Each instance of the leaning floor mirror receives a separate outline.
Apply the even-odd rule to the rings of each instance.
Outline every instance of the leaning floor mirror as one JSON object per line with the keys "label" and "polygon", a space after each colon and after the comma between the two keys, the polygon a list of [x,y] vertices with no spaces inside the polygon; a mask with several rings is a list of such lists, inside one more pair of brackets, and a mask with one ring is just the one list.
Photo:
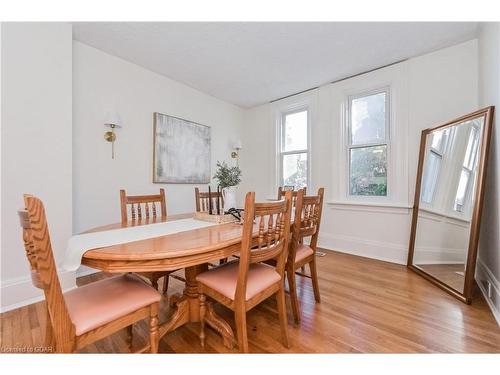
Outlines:
{"label": "leaning floor mirror", "polygon": [[491,132],[494,107],[488,107],[436,127],[422,131],[408,258],[408,267],[439,287],[466,303],[471,303],[474,279],[487,162]]}

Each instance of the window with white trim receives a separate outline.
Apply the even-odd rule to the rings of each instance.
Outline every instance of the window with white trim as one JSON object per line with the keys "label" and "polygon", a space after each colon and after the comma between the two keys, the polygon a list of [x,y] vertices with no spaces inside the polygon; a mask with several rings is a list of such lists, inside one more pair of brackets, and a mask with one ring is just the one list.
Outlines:
{"label": "window with white trim", "polygon": [[388,166],[390,118],[389,114],[390,94],[389,87],[365,93],[348,97],[348,111],[347,152],[349,171],[349,179],[348,195],[353,196],[387,196],[388,188]]}
{"label": "window with white trim", "polygon": [[441,167],[451,129],[447,128],[432,133],[432,137],[428,157],[424,171],[422,182],[421,201],[430,205],[433,202],[438,183],[441,170]]}
{"label": "window with white trim", "polygon": [[470,131],[465,155],[459,180],[454,203],[454,210],[458,212],[463,212],[468,198],[472,194],[474,179],[474,173],[479,156],[478,148],[479,146],[479,137],[480,131],[478,127],[472,124]]}
{"label": "window with white trim", "polygon": [[279,147],[280,169],[279,183],[283,186],[293,186],[295,190],[308,186],[309,180],[309,150],[308,146],[309,108],[302,108],[291,111],[282,112],[280,118],[280,127],[279,131],[280,137]]}

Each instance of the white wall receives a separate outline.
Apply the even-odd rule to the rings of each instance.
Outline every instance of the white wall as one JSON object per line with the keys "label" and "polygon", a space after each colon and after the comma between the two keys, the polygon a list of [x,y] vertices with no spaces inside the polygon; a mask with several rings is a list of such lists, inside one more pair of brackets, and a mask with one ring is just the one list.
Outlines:
{"label": "white wall", "polygon": [[[312,128],[311,133],[311,191],[324,185],[326,203],[320,237],[320,246],[359,255],[406,264],[411,217],[411,211],[408,207],[412,206],[421,130],[441,123],[477,109],[478,84],[477,79],[477,40],[468,42],[427,54],[387,68],[335,84],[326,85],[316,90],[272,104],[267,104],[247,111],[242,137],[246,146],[242,153],[241,165],[245,176],[241,190],[255,190],[260,200],[275,196],[277,187],[275,161],[276,150],[275,127],[275,113],[280,107],[307,100],[311,103]],[[353,88],[358,88],[366,84],[366,89],[378,82],[398,86],[394,99],[398,144],[404,146],[400,151],[398,165],[400,172],[394,184],[405,187],[403,192],[399,191],[396,198],[380,205],[367,203],[351,204],[343,200],[340,187],[340,170],[344,168],[339,159],[341,116],[338,108],[339,98]]]}
{"label": "white wall", "polygon": [[[485,197],[479,247],[478,263],[476,279],[496,317],[498,323],[500,324],[500,222],[500,200],[499,196],[500,186],[500,140],[498,126],[499,126],[500,94],[500,23],[489,23],[481,25],[479,39],[479,98],[481,106],[487,106],[494,105],[496,110],[490,151],[485,190]],[[491,296],[487,292],[487,282],[491,283]]]}
{"label": "white wall", "polygon": [[470,221],[465,221],[452,216],[447,216],[431,211],[421,209],[419,213],[414,256],[414,263],[419,265],[424,264],[465,264],[468,251],[470,228]]}
{"label": "white wall", "polygon": [[[75,41],[73,47],[73,185],[74,229],[75,233],[97,226],[120,221],[119,189],[124,188],[131,194],[145,194],[158,192],[160,187],[165,187],[167,196],[167,210],[169,214],[194,212],[194,185],[184,184],[152,184],[153,112],[159,112],[191,120],[211,127],[212,176],[217,159],[230,161],[232,140],[240,137],[243,110],[174,81],[79,42]],[[123,128],[118,130],[115,148],[115,160],[111,159],[111,145],[102,138],[106,129],[103,124],[107,111],[117,111],[122,118]]]}
{"label": "white wall", "polygon": [[[212,175],[217,160],[226,160],[232,163],[230,156],[233,141],[240,138],[243,110],[162,76],[81,43],[72,41],[71,25],[61,23],[2,24],[1,34],[2,46],[1,60],[2,78],[2,243],[1,308],[7,310],[41,299],[40,291],[32,287],[16,211],[23,205],[22,192],[38,195],[45,203],[56,262],[61,263],[68,238],[73,234],[99,225],[120,221],[119,188],[125,188],[131,194],[144,194],[157,192],[161,186],[166,189],[168,214],[194,211],[194,185],[168,185],[152,183],[153,111],[161,112],[212,126]],[[121,116],[124,128],[117,130],[116,158],[111,160],[111,145],[102,138],[106,129],[103,125],[107,111],[117,111]],[[64,289],[75,287],[75,273],[63,272],[60,276]]]}
{"label": "white wall", "polygon": [[[72,38],[71,25],[63,23],[3,23],[1,35],[1,74],[2,106],[1,121],[2,125],[1,144],[2,155],[1,174],[2,193],[1,255],[1,308],[40,296],[40,291],[32,287],[29,275],[29,265],[25,255],[17,213],[18,209],[24,207],[22,193],[30,193],[40,197],[45,203],[56,262],[60,261],[68,238],[72,232],[72,128],[71,124],[72,66]],[[63,285],[69,285],[63,280]]]}
{"label": "white wall", "polygon": [[[413,195],[421,130],[478,108],[478,83],[477,41],[472,41],[412,59],[393,67],[356,78],[359,82],[398,72],[403,100],[398,105],[401,122],[408,130],[400,141],[408,147],[403,158],[409,172],[402,183],[408,191],[400,197],[398,202],[386,205],[332,204],[338,181],[334,178],[338,164],[338,129],[340,122],[334,111],[335,98],[339,95],[339,85],[328,85],[296,97],[246,110],[238,108],[135,65],[78,42],[71,42],[71,26],[66,24],[2,24],[1,84],[2,99],[2,307],[26,303],[38,293],[29,286],[28,269],[15,210],[22,205],[22,192],[32,192],[45,200],[56,257],[59,262],[69,235],[92,227],[119,220],[118,190],[125,187],[131,194],[154,193],[162,186],[166,188],[169,213],[193,211],[193,185],[152,185],[152,113],[156,111],[192,120],[212,127],[212,160],[230,160],[231,141],[236,138],[244,140],[240,164],[244,173],[240,196],[253,189],[260,200],[276,195],[275,130],[275,114],[277,109],[298,99],[309,101],[312,110],[311,190],[325,185],[327,202],[320,242],[321,246],[360,255],[402,263],[406,262]],[[498,138],[494,135],[483,228],[480,258],[498,278],[499,221],[498,188],[499,165]],[[498,24],[483,29],[480,44],[482,78],[481,82],[482,104],[498,104]],[[106,111],[118,111],[122,117],[124,128],[117,131],[116,158],[112,161],[110,146],[103,138]],[[25,149],[41,150],[35,154],[26,153]]]}

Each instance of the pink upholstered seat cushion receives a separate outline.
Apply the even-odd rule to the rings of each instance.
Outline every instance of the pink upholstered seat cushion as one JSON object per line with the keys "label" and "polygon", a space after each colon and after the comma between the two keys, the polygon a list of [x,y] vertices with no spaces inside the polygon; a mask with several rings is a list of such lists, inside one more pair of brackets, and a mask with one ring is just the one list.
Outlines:
{"label": "pink upholstered seat cushion", "polygon": [[312,248],[304,244],[300,244],[299,242],[296,252],[295,263],[297,263],[301,261],[307,257],[313,254],[314,252]]}
{"label": "pink upholstered seat cushion", "polygon": [[[234,301],[238,275],[239,262],[231,262],[200,274],[196,278],[197,281],[207,286]],[[265,264],[255,263],[249,266],[248,276],[247,281],[246,300],[250,300],[254,296],[270,287],[272,285],[280,281],[280,276],[276,271],[274,267]]]}
{"label": "pink upholstered seat cushion", "polygon": [[64,294],[65,299],[72,322],[75,325],[76,335],[80,336],[85,333],[155,302],[159,302],[161,298],[160,293],[148,285],[138,277],[131,274],[129,274],[106,279],[83,286],[70,291]]}

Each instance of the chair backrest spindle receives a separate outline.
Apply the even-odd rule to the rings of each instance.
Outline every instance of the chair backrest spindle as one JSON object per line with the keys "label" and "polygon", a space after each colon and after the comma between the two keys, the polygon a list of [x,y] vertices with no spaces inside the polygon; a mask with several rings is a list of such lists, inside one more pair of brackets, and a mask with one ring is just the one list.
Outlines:
{"label": "chair backrest spindle", "polygon": [[295,259],[296,250],[299,243],[304,237],[312,237],[309,245],[315,252],[316,250],[322,214],[323,199],[324,193],[324,188],[320,188],[317,195],[311,196],[305,196],[305,191],[299,190],[295,203],[295,213],[289,257]]}
{"label": "chair backrest spindle", "polygon": [[287,186],[283,187],[279,186],[281,187],[278,187],[278,191],[277,198],[278,200],[283,199],[287,191],[292,191],[292,201],[296,201],[295,200],[299,191],[302,190],[303,190],[304,194],[306,194],[306,187],[301,188],[303,189],[295,190],[293,188],[289,190]]}
{"label": "chair backrest spindle", "polygon": [[209,200],[212,199],[212,210],[215,214],[217,210],[217,197],[219,197],[221,213],[222,213],[223,203],[224,205],[222,192],[216,192],[218,191],[210,192],[200,192],[196,186],[195,191],[195,206],[197,212],[209,212]]}
{"label": "chair backrest spindle", "polygon": [[[276,270],[283,279],[288,250],[290,228],[290,221],[292,202],[291,203],[292,193],[290,190],[282,200],[272,202],[260,203],[255,203],[255,193],[251,192],[247,193],[245,201],[245,207],[242,240],[240,256],[238,282],[236,292],[236,298],[244,298],[246,293],[247,277],[250,264],[262,262],[272,259],[276,259]],[[257,230],[257,236],[254,241],[254,234]]]}
{"label": "chair backrest spindle", "polygon": [[[166,205],[166,196],[163,188],[160,189],[160,194],[156,195],[127,196],[125,190],[120,190],[121,214],[123,224],[128,221],[128,206],[130,209],[130,214],[132,222],[136,220],[140,221],[144,219],[148,220],[157,218],[157,213],[156,203],[159,203],[161,210],[161,217],[164,218],[167,216]],[[144,205],[144,210],[142,206],[142,205]]]}

